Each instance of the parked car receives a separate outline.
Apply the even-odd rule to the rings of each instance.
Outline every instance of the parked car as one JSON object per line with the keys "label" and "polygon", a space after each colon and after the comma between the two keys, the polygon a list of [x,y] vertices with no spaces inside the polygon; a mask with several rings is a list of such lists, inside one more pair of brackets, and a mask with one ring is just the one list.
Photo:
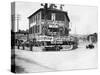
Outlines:
{"label": "parked car", "polygon": [[45,46],[43,50],[44,51],[61,51],[59,50],[63,48],[64,47],[57,45],[53,45],[51,46]]}
{"label": "parked car", "polygon": [[87,50],[88,48],[93,49],[94,47],[94,45],[92,44],[90,44],[86,46]]}

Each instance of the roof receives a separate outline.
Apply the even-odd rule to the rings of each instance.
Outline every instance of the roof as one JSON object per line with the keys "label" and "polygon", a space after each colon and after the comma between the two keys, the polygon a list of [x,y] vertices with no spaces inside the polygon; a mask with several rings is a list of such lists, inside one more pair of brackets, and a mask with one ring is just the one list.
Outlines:
{"label": "roof", "polygon": [[41,8],[39,9],[28,17],[29,18],[30,18],[36,14],[37,13],[44,10],[42,9],[44,8]]}
{"label": "roof", "polygon": [[[51,11],[56,12],[60,12],[65,14],[68,20],[69,22],[70,20],[66,11],[64,11],[57,9],[51,9],[49,8],[46,10]],[[29,18],[29,19],[36,14],[41,11],[44,11],[46,9],[43,8],[41,8],[39,9],[27,18]]]}

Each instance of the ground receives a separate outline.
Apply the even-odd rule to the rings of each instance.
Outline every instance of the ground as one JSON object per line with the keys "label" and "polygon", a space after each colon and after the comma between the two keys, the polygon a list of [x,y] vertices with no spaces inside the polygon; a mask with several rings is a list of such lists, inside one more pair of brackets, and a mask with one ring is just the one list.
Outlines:
{"label": "ground", "polygon": [[[51,71],[65,70],[80,69],[96,68],[97,66],[97,46],[94,47],[96,48],[90,49],[86,49],[86,47],[85,46],[81,46],[80,44],[79,48],[78,48],[74,50],[66,51],[62,50],[64,51],[48,52],[37,52],[25,50],[17,49],[15,49],[15,53],[16,57],[15,58],[16,68],[16,72],[23,72],[21,73],[25,72],[23,73],[28,72],[36,72]],[[20,71],[17,70],[22,70]]]}

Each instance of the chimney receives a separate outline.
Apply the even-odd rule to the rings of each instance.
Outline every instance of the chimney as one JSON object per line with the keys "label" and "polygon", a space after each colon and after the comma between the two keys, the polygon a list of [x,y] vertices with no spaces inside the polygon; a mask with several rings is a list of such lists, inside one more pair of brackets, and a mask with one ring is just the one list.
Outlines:
{"label": "chimney", "polygon": [[60,6],[60,10],[63,10],[63,6],[65,5],[61,4]]}
{"label": "chimney", "polygon": [[44,8],[47,9],[48,8],[48,4],[46,3],[45,2]]}
{"label": "chimney", "polygon": [[56,9],[58,7],[54,4],[50,4],[49,8],[52,9]]}

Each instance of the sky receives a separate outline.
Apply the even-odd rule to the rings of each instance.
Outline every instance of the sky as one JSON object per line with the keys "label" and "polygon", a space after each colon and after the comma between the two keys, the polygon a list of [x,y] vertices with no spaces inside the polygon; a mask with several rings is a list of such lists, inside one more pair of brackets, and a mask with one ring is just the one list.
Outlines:
{"label": "sky", "polygon": [[[70,29],[71,29],[70,33],[75,34],[73,33],[80,34],[90,34],[96,32],[97,32],[98,28],[97,29],[98,19],[98,11],[97,7],[93,6],[88,6],[72,5],[68,5],[64,4],[63,10],[68,12],[68,15],[70,19]],[[19,21],[19,29],[24,30],[28,29],[29,25],[28,19],[27,17],[34,13],[34,12],[40,8],[42,8],[41,3],[25,2],[16,2],[15,9],[15,14],[20,16]],[[59,10],[59,4],[57,4],[58,8]]]}

